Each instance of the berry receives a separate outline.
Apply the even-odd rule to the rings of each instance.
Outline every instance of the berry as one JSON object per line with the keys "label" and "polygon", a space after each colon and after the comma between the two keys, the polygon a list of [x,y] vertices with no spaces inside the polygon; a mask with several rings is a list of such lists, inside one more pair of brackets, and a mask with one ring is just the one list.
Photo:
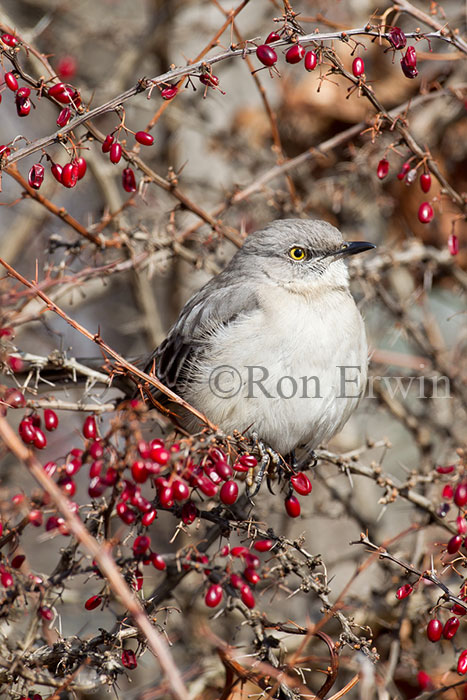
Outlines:
{"label": "berry", "polygon": [[151,557],[151,561],[153,565],[156,569],[161,571],[166,569],[167,565],[161,555],[154,553],[152,553]]}
{"label": "berry", "polygon": [[51,172],[54,178],[60,183],[62,183],[62,176],[63,168],[60,164],[56,163],[53,163],[51,167]]}
{"label": "berry", "polygon": [[395,49],[402,49],[406,46],[407,40],[405,34],[399,27],[395,26],[389,30],[389,40],[392,45]]}
{"label": "berry", "polygon": [[14,585],[14,581],[13,577],[9,572],[5,571],[3,571],[0,577],[0,581],[3,587],[6,588],[10,587]]}
{"label": "berry", "polygon": [[17,90],[16,95],[16,99],[24,99],[29,97],[31,93],[31,92],[30,88],[26,87],[22,87]]}
{"label": "berry", "polygon": [[73,78],[76,73],[77,65],[76,61],[74,57],[70,55],[66,55],[59,60],[57,67],[57,72],[60,77],[64,79],[69,79]]}
{"label": "berry", "polygon": [[238,497],[239,488],[236,482],[231,480],[225,482],[222,486],[220,490],[220,499],[224,504],[229,505],[234,504]]}
{"label": "berry", "polygon": [[59,478],[58,485],[66,496],[72,498],[76,492],[76,485],[73,479],[68,476]]}
{"label": "berry", "polygon": [[106,484],[101,478],[100,476],[95,476],[91,478],[88,487],[88,493],[91,498],[97,498],[101,496],[104,492],[106,488]]}
{"label": "berry", "polygon": [[443,629],[443,634],[444,638],[448,640],[452,639],[455,635],[459,627],[460,623],[458,617],[450,617],[446,622]]}
{"label": "berry", "polygon": [[73,161],[73,165],[77,166],[78,170],[78,180],[81,180],[84,176],[86,172],[87,168],[87,164],[85,159],[83,159],[85,158],[81,156],[79,157]]}
{"label": "berry", "polygon": [[429,690],[433,688],[433,683],[431,677],[424,671],[422,670],[417,673],[417,680],[419,688],[423,691],[425,690]]}
{"label": "berry", "polygon": [[38,190],[42,184],[44,177],[44,167],[39,163],[35,163],[31,168],[28,175],[28,182],[30,186],[34,189]]}
{"label": "berry", "polygon": [[41,511],[36,509],[32,509],[28,514],[28,519],[31,524],[36,527],[40,527],[42,524],[43,520],[43,516]]}
{"label": "berry", "polygon": [[300,62],[304,58],[305,54],[305,49],[299,44],[295,44],[289,48],[286,52],[285,57],[285,61],[291,64],[296,64]]}
{"label": "berry", "polygon": [[120,143],[119,142],[115,142],[111,145],[110,152],[110,160],[113,164],[117,164],[120,160],[122,155],[122,148]]}
{"label": "berry", "polygon": [[44,409],[44,423],[46,430],[50,431],[54,431],[58,427],[58,423],[59,423],[57,414],[53,410],[49,409]]}
{"label": "berry", "polygon": [[21,438],[25,444],[33,444],[35,439],[36,431],[35,427],[34,427],[30,418],[23,418],[20,423],[18,429],[19,434]]}
{"label": "berry", "polygon": [[18,82],[13,72],[6,72],[4,75],[5,84],[11,91],[16,92],[18,89]]}
{"label": "berry", "polygon": [[449,554],[454,554],[459,551],[460,548],[462,544],[462,537],[459,533],[458,535],[454,535],[449,541],[447,545],[447,550]]}
{"label": "berry", "polygon": [[190,493],[188,485],[184,481],[177,479],[175,479],[172,485],[173,493],[173,498],[177,501],[181,501],[185,500],[189,497]]}
{"label": "berry", "polygon": [[252,468],[256,467],[258,463],[256,458],[252,455],[248,454],[243,454],[239,459],[240,464],[247,467],[248,468]]}
{"label": "berry", "polygon": [[173,85],[169,86],[168,86],[161,89],[161,96],[163,99],[168,101],[174,98],[178,92],[178,90],[177,86]]}
{"label": "berry", "polygon": [[50,621],[53,619],[54,615],[52,609],[47,606],[40,606],[38,609],[38,613],[40,617],[41,617],[46,621]]}
{"label": "berry", "polygon": [[264,539],[266,540],[259,540],[254,543],[254,549],[259,552],[266,552],[270,550],[274,544],[272,540],[268,539]]}
{"label": "berry", "polygon": [[21,567],[24,562],[26,558],[25,555],[17,555],[12,559],[11,564],[12,568],[17,569],[21,568]]}
{"label": "berry", "polygon": [[454,495],[454,501],[457,506],[461,508],[467,504],[467,482],[459,483],[456,489]]}
{"label": "berry", "polygon": [[448,249],[450,253],[450,254],[454,256],[458,254],[459,250],[459,247],[458,238],[455,234],[451,234],[448,239]]}
{"label": "berry", "polygon": [[[8,389],[3,398],[3,400],[8,406],[16,408],[23,408],[26,404],[26,400],[23,393],[16,389],[12,388]],[[1,331],[0,334],[1,337]]]}
{"label": "berry", "polygon": [[19,42],[18,38],[13,35],[8,33],[5,33],[1,35],[2,42],[8,46],[12,48],[16,47],[19,43]]}
{"label": "berry", "polygon": [[434,213],[433,209],[429,202],[423,202],[420,206],[418,212],[418,218],[420,222],[425,224],[430,222],[433,219]]}
{"label": "berry", "polygon": [[352,63],[352,72],[355,77],[359,77],[364,74],[365,68],[364,62],[362,58],[358,57],[354,58],[354,59]]}
{"label": "berry", "polygon": [[273,48],[265,44],[264,44],[257,47],[256,51],[256,55],[259,61],[265,66],[270,67],[274,65],[277,61],[277,54]]}
{"label": "berry", "polygon": [[168,462],[170,458],[170,452],[159,444],[153,444],[154,440],[151,444],[150,454],[150,458],[154,461],[164,467]]}
{"label": "berry", "polygon": [[251,589],[247,584],[244,584],[241,589],[241,600],[248,608],[252,609],[255,604],[255,599]]}
{"label": "berry", "polygon": [[379,179],[383,179],[388,175],[389,169],[389,162],[387,159],[383,159],[378,163],[377,170],[377,176]]}
{"label": "berry", "polygon": [[261,580],[260,577],[253,567],[246,567],[243,573],[244,578],[251,584],[255,585]]}
{"label": "berry", "polygon": [[136,185],[135,174],[131,168],[125,168],[122,173],[122,184],[123,188],[126,192],[131,193],[136,191]]}
{"label": "berry", "polygon": [[56,121],[58,127],[63,127],[70,121],[71,115],[71,111],[67,106],[60,111]]}
{"label": "berry", "polygon": [[279,40],[280,39],[280,35],[277,33],[273,31],[266,37],[265,44],[273,43],[274,42]]}
{"label": "berry", "polygon": [[304,62],[305,69],[310,72],[311,71],[312,71],[316,68],[317,64],[317,56],[315,52],[311,50],[306,52]]}
{"label": "berry", "polygon": [[221,585],[217,584],[212,584],[207,590],[205,596],[205,604],[209,607],[213,608],[220,604],[222,600],[223,596],[223,590]]}
{"label": "berry", "polygon": [[430,190],[431,186],[431,175],[428,173],[422,173],[420,177],[420,185],[423,192],[426,193]]}
{"label": "berry", "polygon": [[95,440],[97,436],[97,427],[95,419],[93,415],[89,415],[85,420],[83,426],[83,435],[86,439]]}
{"label": "berry", "polygon": [[150,134],[145,131],[138,131],[135,135],[135,140],[142,145],[149,146],[153,145],[154,141],[154,137]]}
{"label": "berry", "polygon": [[131,670],[135,669],[137,667],[137,663],[135,653],[131,650],[123,650],[121,658],[123,666]]}
{"label": "berry", "polygon": [[145,554],[148,549],[150,548],[151,544],[150,538],[144,535],[140,535],[135,538],[132,549],[135,556],[140,557]]}
{"label": "berry", "polygon": [[61,182],[65,187],[69,188],[73,188],[77,184],[78,178],[78,166],[71,163],[67,163],[62,169]]}
{"label": "berry", "polygon": [[200,82],[205,85],[213,88],[219,85],[219,78],[216,76],[210,73],[204,73],[199,76],[199,78]]}
{"label": "berry", "polygon": [[461,675],[465,675],[467,672],[467,649],[463,651],[462,651],[458,659],[457,666],[457,673]]}
{"label": "berry", "polygon": [[427,636],[428,640],[434,643],[440,641],[443,631],[443,626],[439,619],[434,618],[428,623],[426,633],[427,631]]}
{"label": "berry", "polygon": [[289,495],[285,500],[285,508],[287,513],[290,517],[295,518],[299,516],[301,511],[300,504],[298,500],[294,495]]}
{"label": "berry", "polygon": [[105,138],[103,143],[101,149],[103,153],[107,153],[109,152],[111,147],[114,142],[114,137],[112,134],[108,134]]}
{"label": "berry", "polygon": [[66,84],[62,83],[58,83],[53,85],[49,89],[48,94],[62,104],[69,104],[74,102],[77,107],[82,103],[78,93],[73,86]]}
{"label": "berry", "polygon": [[463,516],[458,516],[456,520],[456,524],[458,533],[461,534],[466,534],[467,532],[467,521],[465,517]]}
{"label": "berry", "polygon": [[408,66],[412,67],[416,67],[417,61],[417,56],[415,48],[413,46],[409,46],[406,51],[405,57],[406,63]]}
{"label": "berry", "polygon": [[35,431],[34,446],[38,449],[44,449],[47,445],[47,439],[45,435],[41,429],[36,427]]}
{"label": "berry", "polygon": [[214,468],[216,472],[222,480],[227,480],[232,474],[232,469],[228,463],[224,460],[220,460],[215,463]]}
{"label": "berry", "polygon": [[408,597],[413,591],[413,587],[409,584],[405,584],[398,589],[396,593],[396,597],[398,600],[402,600]]}
{"label": "berry", "polygon": [[172,486],[165,486],[158,490],[158,496],[160,505],[165,508],[170,508],[174,506],[173,490]]}
{"label": "berry", "polygon": [[131,469],[132,477],[136,483],[146,483],[148,476],[148,472],[143,461],[137,460],[132,464]]}
{"label": "berry", "polygon": [[197,517],[199,512],[194,502],[190,500],[183,505],[181,512],[181,518],[184,524],[188,525],[194,522]]}
{"label": "berry", "polygon": [[437,473],[442,474],[447,474],[451,473],[455,470],[455,466],[453,465],[449,465],[445,466],[437,466],[436,469]]}
{"label": "berry", "polygon": [[141,519],[141,522],[144,527],[148,527],[155,520],[157,516],[157,512],[156,509],[152,508],[151,509],[144,513],[144,514]]}
{"label": "berry", "polygon": [[293,488],[298,494],[303,495],[308,495],[312,490],[312,485],[308,477],[302,472],[299,472],[293,475],[290,480]]}
{"label": "berry", "polygon": [[442,491],[442,498],[445,500],[452,500],[454,492],[452,487],[450,484],[446,484],[448,485],[445,485]]}

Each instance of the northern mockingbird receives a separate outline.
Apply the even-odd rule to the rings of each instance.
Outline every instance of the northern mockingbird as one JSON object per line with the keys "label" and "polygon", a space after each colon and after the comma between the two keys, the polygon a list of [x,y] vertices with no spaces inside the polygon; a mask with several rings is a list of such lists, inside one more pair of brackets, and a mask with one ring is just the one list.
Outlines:
{"label": "northern mockingbird", "polygon": [[[311,449],[328,440],[341,429],[357,405],[366,382],[368,358],[364,322],[349,289],[349,279],[344,257],[376,247],[368,242],[345,242],[337,229],[324,221],[290,219],[275,221],[248,237],[223,271],[204,286],[187,302],[167,337],[151,356],[147,364],[147,372],[154,368],[157,377],[226,432],[253,432],[283,456],[302,445]],[[184,416],[184,423],[191,429],[198,427],[193,416]]]}

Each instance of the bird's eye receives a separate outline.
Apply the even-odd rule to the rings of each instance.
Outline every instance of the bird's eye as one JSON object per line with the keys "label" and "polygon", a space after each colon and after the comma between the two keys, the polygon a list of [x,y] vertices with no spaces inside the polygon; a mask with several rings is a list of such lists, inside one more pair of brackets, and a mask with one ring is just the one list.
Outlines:
{"label": "bird's eye", "polygon": [[307,257],[305,249],[302,248],[297,246],[293,246],[289,251],[289,256],[292,260],[297,261],[303,261]]}

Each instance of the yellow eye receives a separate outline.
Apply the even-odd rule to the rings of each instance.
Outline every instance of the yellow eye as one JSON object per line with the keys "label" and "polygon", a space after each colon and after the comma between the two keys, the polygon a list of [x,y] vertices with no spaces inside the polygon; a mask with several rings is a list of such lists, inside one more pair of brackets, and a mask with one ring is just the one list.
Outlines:
{"label": "yellow eye", "polygon": [[295,261],[302,261],[307,257],[306,252],[303,248],[299,247],[292,247],[289,251],[289,256]]}

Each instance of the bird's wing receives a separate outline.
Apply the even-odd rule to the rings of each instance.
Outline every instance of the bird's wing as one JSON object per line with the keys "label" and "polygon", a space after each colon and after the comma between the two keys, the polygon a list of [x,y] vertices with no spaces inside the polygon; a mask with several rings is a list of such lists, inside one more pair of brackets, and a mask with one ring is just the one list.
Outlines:
{"label": "bird's wing", "polygon": [[245,281],[241,284],[226,284],[222,274],[211,280],[187,302],[167,337],[152,354],[146,366],[146,371],[150,371],[154,366],[157,377],[168,387],[177,391],[186,383],[190,381],[190,370],[210,347],[217,328],[230,324],[241,315],[248,314],[258,308],[258,300],[251,286]]}

